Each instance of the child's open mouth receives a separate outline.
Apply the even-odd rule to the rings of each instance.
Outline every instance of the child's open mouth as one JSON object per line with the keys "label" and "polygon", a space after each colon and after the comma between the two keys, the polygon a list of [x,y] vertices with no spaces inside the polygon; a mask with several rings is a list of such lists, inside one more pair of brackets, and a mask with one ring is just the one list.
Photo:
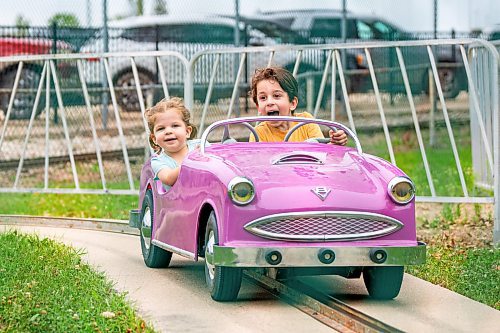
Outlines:
{"label": "child's open mouth", "polygon": [[266,114],[269,116],[279,116],[279,111],[271,111]]}

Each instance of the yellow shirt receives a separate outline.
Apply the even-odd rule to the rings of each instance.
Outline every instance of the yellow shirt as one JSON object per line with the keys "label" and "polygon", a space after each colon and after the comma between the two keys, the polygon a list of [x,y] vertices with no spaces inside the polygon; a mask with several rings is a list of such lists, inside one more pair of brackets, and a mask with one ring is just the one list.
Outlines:
{"label": "yellow shirt", "polygon": [[[260,122],[255,128],[255,130],[259,136],[260,142],[283,142],[285,137],[289,130],[283,130],[273,127],[269,126],[267,122]],[[313,138],[325,138],[318,124],[309,123],[304,125],[299,128],[293,133],[289,139],[290,142],[302,142],[308,139]],[[293,115],[297,117],[310,118],[314,118],[311,114],[307,112],[301,113],[296,113]],[[289,129],[293,128],[299,122],[291,122]],[[254,136],[250,135],[249,141],[254,143],[255,139]]]}

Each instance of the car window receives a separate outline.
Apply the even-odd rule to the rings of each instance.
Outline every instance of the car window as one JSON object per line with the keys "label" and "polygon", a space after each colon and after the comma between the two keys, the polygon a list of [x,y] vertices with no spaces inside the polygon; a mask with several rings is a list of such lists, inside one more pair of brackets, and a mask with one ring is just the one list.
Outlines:
{"label": "car window", "polygon": [[[342,18],[318,18],[314,19],[311,28],[311,37],[336,38],[342,38]],[[354,20],[350,19],[347,19],[346,28],[347,28],[346,35],[347,39],[357,38],[356,28]]]}
{"label": "car window", "polygon": [[122,38],[130,39],[130,40],[138,42],[155,42],[156,40],[156,27],[140,27],[138,28],[128,28],[123,31],[121,35]]}
{"label": "car window", "polygon": [[500,39],[500,32],[498,31],[492,33],[491,34],[488,39],[491,40],[496,40]]}
{"label": "car window", "polygon": [[398,30],[393,27],[382,21],[374,21],[372,25],[374,29],[376,39],[391,40],[398,39]]}
{"label": "car window", "polygon": [[358,20],[356,26],[357,24],[358,35],[360,39],[365,40],[369,40],[374,39],[374,33],[371,26],[364,22]]}
{"label": "car window", "polygon": [[157,38],[159,42],[199,43],[230,44],[234,44],[234,28],[229,26],[213,24],[190,23],[188,24],[178,24],[155,26],[132,28],[127,29],[122,33],[122,37],[139,42],[156,42]]}
{"label": "car window", "polygon": [[250,21],[250,19],[247,23],[252,29],[256,29],[265,36],[272,39],[279,44],[285,43],[286,44],[310,44],[310,41],[299,34],[293,31],[274,23],[266,21]]}

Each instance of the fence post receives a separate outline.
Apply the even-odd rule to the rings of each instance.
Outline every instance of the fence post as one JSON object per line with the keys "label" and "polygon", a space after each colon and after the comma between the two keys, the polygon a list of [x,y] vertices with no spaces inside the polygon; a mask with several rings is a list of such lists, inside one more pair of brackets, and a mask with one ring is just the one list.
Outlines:
{"label": "fence post", "polygon": [[[57,52],[57,23],[58,22],[54,21],[51,26],[52,30],[52,54],[56,54]],[[58,122],[58,106],[55,105],[54,110],[54,123],[57,124]],[[56,62],[56,60],[53,61]],[[50,84],[49,87],[50,89]]]}
{"label": "fence post", "polygon": [[436,93],[435,84],[433,78],[432,70],[429,68],[428,72],[429,88],[430,109],[429,126],[429,143],[431,147],[435,147],[435,114],[437,106]]}

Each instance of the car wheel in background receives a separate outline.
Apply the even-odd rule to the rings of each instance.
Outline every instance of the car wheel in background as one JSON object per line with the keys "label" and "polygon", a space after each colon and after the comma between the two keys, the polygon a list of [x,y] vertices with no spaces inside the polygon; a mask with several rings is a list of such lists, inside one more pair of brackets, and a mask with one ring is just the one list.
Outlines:
{"label": "car wheel in background", "polygon": [[[126,112],[141,111],[136,85],[135,79],[131,68],[123,71],[116,76],[115,83],[115,91],[118,105]],[[138,75],[142,91],[143,99],[146,104],[148,94],[153,94],[154,88],[154,81],[153,74],[146,70],[142,69],[138,69]]]}
{"label": "car wheel in background", "polygon": [[[441,66],[437,68],[437,69],[440,82],[443,93],[444,98],[448,99],[452,99],[457,97],[460,92],[460,85],[459,78],[457,74],[457,68],[445,66]],[[427,72],[424,76],[423,81],[426,93],[429,94],[429,78]],[[439,99],[439,96],[436,90],[436,98]]]}
{"label": "car wheel in background", "polygon": [[392,299],[398,295],[401,287],[404,273],[404,266],[384,266],[382,267],[365,267],[363,270],[363,277],[366,288],[370,296],[376,299],[381,299],[385,300]]}
{"label": "car wheel in background", "polygon": [[213,256],[213,249],[214,245],[218,245],[218,232],[217,223],[214,212],[211,213],[209,217],[205,235],[205,274],[207,285],[211,293],[212,298],[217,301],[230,301],[236,299],[241,286],[242,276],[242,270],[239,268],[218,266],[214,265]]}
{"label": "car wheel in background", "polygon": [[457,73],[457,69],[448,67],[439,67],[438,70],[438,74],[442,88],[444,97],[447,98],[453,98],[457,97],[460,92],[460,90]]}
{"label": "car wheel in background", "polygon": [[[10,119],[30,119],[36,95],[41,76],[40,71],[35,67],[31,67],[27,66],[22,69],[10,117]],[[12,69],[1,75],[0,87],[2,90],[6,89],[6,92],[0,94],[0,107],[6,116],[11,93],[14,83],[17,71],[16,69]],[[45,99],[42,93],[38,104],[37,113],[39,113],[44,106],[44,101]]]}
{"label": "car wheel in background", "polygon": [[146,267],[157,268],[168,267],[171,259],[172,253],[156,246],[152,244],[152,234],[154,222],[154,211],[153,196],[151,190],[147,190],[144,199],[141,212],[140,239],[142,253]]}

